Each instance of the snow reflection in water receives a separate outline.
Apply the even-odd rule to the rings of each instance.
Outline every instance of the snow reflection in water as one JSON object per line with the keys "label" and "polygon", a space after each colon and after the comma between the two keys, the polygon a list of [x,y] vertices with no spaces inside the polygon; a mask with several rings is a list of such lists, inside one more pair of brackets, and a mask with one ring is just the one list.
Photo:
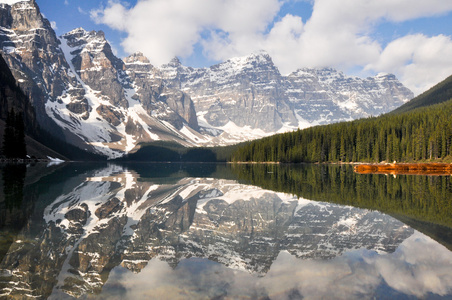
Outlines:
{"label": "snow reflection in water", "polygon": [[452,254],[448,249],[390,216],[373,211],[304,199],[224,179],[196,177],[183,177],[169,180],[142,178],[134,170],[111,165],[102,169],[88,172],[73,189],[57,197],[43,209],[39,225],[43,230],[23,229],[20,235],[24,238],[13,242],[1,265],[2,273],[0,284],[2,295],[26,295],[56,299],[72,297],[141,298],[251,298],[291,299],[298,298],[361,298],[409,296],[422,297],[431,295],[450,296],[452,287]]}

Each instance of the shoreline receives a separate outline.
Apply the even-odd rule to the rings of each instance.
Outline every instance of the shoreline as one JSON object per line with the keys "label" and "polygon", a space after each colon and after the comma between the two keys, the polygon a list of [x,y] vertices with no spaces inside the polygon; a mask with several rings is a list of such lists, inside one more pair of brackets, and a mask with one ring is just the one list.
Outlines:
{"label": "shoreline", "polygon": [[12,159],[0,158],[0,164],[12,164],[37,163],[41,163],[60,162],[64,162],[66,161],[59,160],[55,160],[47,158],[28,158],[24,159],[16,158]]}

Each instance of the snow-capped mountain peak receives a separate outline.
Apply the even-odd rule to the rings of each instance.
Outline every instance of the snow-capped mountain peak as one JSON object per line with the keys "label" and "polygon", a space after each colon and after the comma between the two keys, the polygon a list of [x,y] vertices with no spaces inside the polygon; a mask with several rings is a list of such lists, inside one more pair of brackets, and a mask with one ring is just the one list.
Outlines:
{"label": "snow-capped mountain peak", "polygon": [[235,143],[298,128],[376,115],[389,111],[409,100],[414,95],[392,75],[382,74],[365,79],[347,76],[343,73],[330,68],[318,69],[301,69],[287,76],[282,76],[269,55],[264,50],[246,56],[233,58],[208,68],[194,68],[183,66],[177,58],[160,67],[154,67],[142,53],[136,53],[122,60],[115,56],[103,32],[77,28],[58,38],[47,20],[40,13],[36,1],[4,1],[0,8],[0,16],[4,21],[0,30],[0,45],[6,60],[22,89],[31,97],[41,127],[61,137],[78,147],[106,155],[113,159],[137,148],[140,143],[158,140],[170,140],[186,145],[222,145]]}

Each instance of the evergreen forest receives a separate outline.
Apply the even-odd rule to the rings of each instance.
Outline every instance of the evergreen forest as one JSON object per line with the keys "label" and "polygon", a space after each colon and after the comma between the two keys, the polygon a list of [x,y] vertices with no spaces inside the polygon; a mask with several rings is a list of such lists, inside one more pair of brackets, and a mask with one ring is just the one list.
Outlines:
{"label": "evergreen forest", "polygon": [[399,113],[395,112],[380,116],[348,122],[313,127],[302,130],[276,135],[247,143],[241,147],[232,154],[231,160],[235,162],[245,161],[262,162],[291,162],[295,163],[306,162],[312,163],[317,162],[415,162],[419,161],[442,160],[451,161],[452,151],[452,76],[445,80],[425,93],[415,98],[402,107]]}

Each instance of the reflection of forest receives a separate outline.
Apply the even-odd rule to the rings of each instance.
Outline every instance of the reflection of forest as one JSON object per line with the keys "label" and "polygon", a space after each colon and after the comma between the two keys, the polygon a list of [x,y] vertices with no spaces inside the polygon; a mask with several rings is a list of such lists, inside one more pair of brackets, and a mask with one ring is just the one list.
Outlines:
{"label": "reflection of forest", "polygon": [[[139,273],[152,258],[159,256],[175,268],[181,260],[190,257],[207,258],[225,265],[245,269],[257,274],[265,274],[281,251],[286,251],[300,258],[333,258],[354,247],[391,252],[412,233],[412,229],[394,219],[374,211],[359,213],[352,206],[382,211],[423,232],[451,249],[451,219],[449,202],[451,190],[449,177],[356,175],[351,166],[327,165],[246,165],[210,164],[127,164],[122,166],[111,164],[69,164],[55,167],[40,166],[28,167],[14,180],[11,171],[0,172],[3,177],[0,181],[0,241],[5,241],[8,252],[0,253],[3,270],[15,270],[0,281],[0,293],[14,286],[12,295],[22,295],[23,289],[32,287],[34,295],[49,295],[55,290],[76,295],[100,291],[113,268],[119,265]],[[337,205],[298,200],[290,195],[271,193],[267,189],[292,194],[306,199],[341,204]],[[4,201],[6,193],[14,194],[17,198]],[[33,260],[39,262],[39,266],[32,265]]]}
{"label": "reflection of forest", "polygon": [[[12,242],[17,238],[17,234],[30,222],[30,218],[36,210],[43,209],[51,197],[39,197],[52,189],[56,195],[59,192],[58,185],[65,184],[66,178],[62,172],[51,175],[65,165],[57,165],[49,166],[45,163],[30,164],[30,165],[17,163],[19,164],[0,164],[0,262],[8,250]],[[72,169],[71,175],[77,175]]]}
{"label": "reflection of forest", "polygon": [[12,210],[15,207],[20,207],[23,199],[23,191],[24,183],[26,172],[26,166],[23,164],[11,164],[5,166],[2,171],[3,183],[4,183],[3,188],[4,198],[6,209]]}
{"label": "reflection of forest", "polygon": [[14,231],[21,229],[21,220],[23,216],[23,212],[20,208],[23,200],[23,191],[26,172],[26,166],[23,164],[9,164],[3,166],[1,169],[2,184],[0,192],[0,229],[7,224],[9,228],[6,232],[0,231],[0,259],[4,256],[14,239]]}
{"label": "reflection of forest", "polygon": [[239,164],[230,167],[240,180],[244,180],[252,184],[268,189],[293,194],[311,200],[328,202],[380,211],[395,217],[416,229],[432,237],[450,249],[452,249],[452,184],[450,176],[388,176],[376,174],[355,174],[352,167],[348,165],[295,165]]}
{"label": "reflection of forest", "polygon": [[[134,166],[107,165],[102,168],[86,169],[83,174],[77,175],[82,166],[72,163],[26,187],[27,194],[33,186],[38,196],[31,203],[26,196],[22,202],[24,207],[33,206],[34,210],[1,261],[0,294],[20,298],[26,294],[44,298],[50,295],[56,299],[67,294],[76,297],[101,291],[112,269],[118,266],[139,273],[156,257],[167,262],[173,268],[177,268],[181,261],[193,257],[210,260],[231,268],[262,276],[266,275],[281,252],[288,253],[300,259],[334,259],[353,249],[366,249],[391,254],[402,242],[413,234],[413,230],[395,219],[379,213],[345,206],[301,200],[287,194],[273,192],[225,178],[233,175],[231,168],[226,165],[179,165],[169,164]],[[186,178],[186,174],[198,175]]]}
{"label": "reflection of forest", "polygon": [[[132,169],[138,173],[141,181],[151,180],[155,182],[174,182],[183,177],[208,177],[238,180],[242,183],[257,185],[266,189],[293,194],[306,199],[335,203],[380,211],[395,216],[404,222],[446,244],[452,249],[452,185],[450,176],[389,176],[374,174],[359,175],[354,173],[352,167],[347,165],[281,165],[251,164],[241,165],[209,164],[126,164],[127,168]],[[77,164],[76,168],[72,165],[48,168],[39,165],[26,169],[25,166],[2,167],[1,175],[5,175],[0,182],[0,193],[8,193],[10,197],[2,196],[0,203],[0,227],[5,226],[13,220],[16,225],[24,224],[20,220],[26,217],[32,206],[35,198],[52,190],[51,194],[57,196],[63,187],[70,188],[71,184],[64,184],[71,178],[77,177],[89,170],[96,169],[105,165],[91,164]],[[17,197],[22,191],[25,170],[28,176],[25,178],[24,199]],[[21,201],[26,203],[19,208]]]}

